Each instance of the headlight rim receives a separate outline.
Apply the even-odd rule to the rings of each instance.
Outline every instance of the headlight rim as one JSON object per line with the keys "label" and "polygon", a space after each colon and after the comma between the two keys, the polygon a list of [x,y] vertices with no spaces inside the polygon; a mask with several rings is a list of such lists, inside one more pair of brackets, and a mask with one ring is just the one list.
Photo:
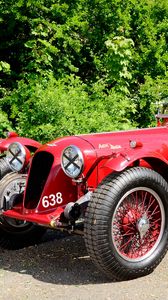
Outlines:
{"label": "headlight rim", "polygon": [[[19,142],[14,142],[10,144],[7,149],[6,154],[6,160],[8,164],[12,171],[16,172],[20,172],[24,167],[26,160],[26,150],[24,146],[25,145],[23,145]],[[20,168],[19,169],[14,167],[10,162],[11,161],[11,157],[9,161],[8,155],[9,151],[11,154],[11,150],[10,149],[12,145],[16,145],[19,146],[20,152],[19,151],[18,155],[21,151],[22,155],[22,160],[19,159],[20,162],[22,163]],[[14,154],[13,151],[12,154]],[[16,158],[15,158],[15,159],[19,160]]]}
{"label": "headlight rim", "polygon": [[[61,159],[61,165],[62,169],[67,176],[73,179],[75,179],[79,177],[82,173],[84,168],[84,158],[83,154],[81,150],[78,146],[71,144],[69,146],[65,147],[63,151],[62,150]],[[68,172],[67,171],[64,166],[63,161],[64,152],[69,148],[71,148],[75,149],[75,150],[77,153],[79,157],[82,162],[82,164],[79,170],[79,173],[78,174],[74,176],[72,175]]]}

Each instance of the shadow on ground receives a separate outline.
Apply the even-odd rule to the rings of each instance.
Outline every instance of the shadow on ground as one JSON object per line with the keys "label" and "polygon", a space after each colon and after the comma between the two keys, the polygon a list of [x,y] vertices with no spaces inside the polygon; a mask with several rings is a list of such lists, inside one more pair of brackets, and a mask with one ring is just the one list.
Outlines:
{"label": "shadow on ground", "polygon": [[6,270],[23,274],[28,274],[40,281],[57,284],[61,284],[72,285],[102,283],[108,282],[108,279],[94,266],[89,257],[85,248],[83,237],[77,236],[71,236],[49,230],[44,236],[43,243],[18,250],[5,250],[1,249],[2,253],[0,257],[0,268]]}

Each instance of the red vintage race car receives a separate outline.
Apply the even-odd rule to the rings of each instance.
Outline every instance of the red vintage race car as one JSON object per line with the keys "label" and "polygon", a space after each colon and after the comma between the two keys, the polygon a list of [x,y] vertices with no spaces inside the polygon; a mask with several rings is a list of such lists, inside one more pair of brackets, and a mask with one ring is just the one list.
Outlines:
{"label": "red vintage race car", "polygon": [[[21,171],[23,173],[27,173],[32,153],[34,153],[41,145],[40,143],[34,140],[27,138],[17,136],[19,135],[15,132],[9,132],[6,139],[0,139],[0,181],[6,175],[14,171],[17,172]],[[25,221],[21,221],[14,219],[10,219],[6,217],[1,216],[0,221],[0,244],[6,248],[17,248],[37,241],[41,236],[44,232],[44,229],[31,223]],[[18,162],[17,167],[14,161],[13,164],[11,160],[10,165],[6,158],[6,152],[10,144],[15,145],[16,148],[18,144],[21,145],[19,152],[15,153],[14,156],[17,155]],[[26,232],[26,237],[24,236]],[[13,176],[13,173],[10,175]]]}
{"label": "red vintage race car", "polygon": [[[99,269],[110,278],[120,280],[136,278],[150,273],[160,262],[167,250],[168,244],[168,129],[167,124],[168,116],[156,116],[160,122],[156,128],[74,136],[56,139],[40,147],[34,154],[28,174],[9,174],[0,182],[0,207],[2,216],[11,219],[24,220],[55,229],[66,230],[73,233],[82,233],[84,237],[88,253]],[[15,169],[23,158],[17,156],[22,146],[18,143],[9,145],[7,156],[8,163]],[[164,121],[161,127],[161,117]]]}

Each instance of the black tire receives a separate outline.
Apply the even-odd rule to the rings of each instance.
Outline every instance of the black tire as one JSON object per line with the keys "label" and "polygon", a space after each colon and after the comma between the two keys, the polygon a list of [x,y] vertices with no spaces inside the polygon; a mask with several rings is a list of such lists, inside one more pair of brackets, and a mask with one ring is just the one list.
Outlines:
{"label": "black tire", "polygon": [[151,273],[160,262],[166,253],[168,246],[168,184],[159,174],[152,170],[139,167],[126,170],[114,176],[110,175],[100,184],[93,194],[92,198],[86,210],[84,232],[86,246],[88,253],[97,267],[111,279],[122,280],[127,280],[143,276]]}
{"label": "black tire", "polygon": [[5,158],[4,157],[0,159],[0,180],[7,174],[11,172],[12,172],[12,171],[9,166]]}
{"label": "black tire", "polygon": [[[38,226],[28,222],[21,221],[6,217],[2,215],[0,217],[0,246],[6,249],[17,249],[40,242],[40,240],[44,234],[46,230],[44,227]],[[26,180],[27,175],[25,174],[11,173],[12,174],[7,174],[0,182],[0,205],[1,209],[4,209],[4,195],[6,190],[9,191],[8,187],[10,188],[14,181],[15,182],[22,182],[22,184],[27,181]],[[17,200],[17,196],[22,197],[23,193],[22,189],[24,189],[24,187],[20,190],[20,194],[16,192],[16,195],[14,193],[11,197],[15,196]]]}

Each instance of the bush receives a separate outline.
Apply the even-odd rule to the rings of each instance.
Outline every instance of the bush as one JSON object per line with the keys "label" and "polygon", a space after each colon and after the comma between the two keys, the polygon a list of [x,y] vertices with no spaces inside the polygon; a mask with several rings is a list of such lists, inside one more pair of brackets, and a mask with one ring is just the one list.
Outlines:
{"label": "bush", "polygon": [[11,125],[6,114],[2,111],[0,109],[0,137],[6,137],[6,132],[11,131],[12,129]]}
{"label": "bush", "polygon": [[18,87],[3,103],[11,103],[11,113],[10,118],[16,120],[16,127],[19,134],[32,137],[43,142],[50,140],[59,136],[93,132],[106,131],[129,128],[131,125],[128,112],[133,111],[134,107],[126,96],[125,97],[114,89],[112,89],[107,93],[104,85],[102,81],[93,84],[90,88],[85,84],[77,77],[72,76],[68,76],[63,79],[57,80],[52,76],[50,75],[49,79],[42,78],[31,81],[28,84],[21,80]]}
{"label": "bush", "polygon": [[133,118],[139,125],[139,127],[146,127],[150,125],[154,126],[156,124],[155,115],[163,102],[167,102],[168,104],[168,74],[163,78],[162,79],[159,75],[155,80],[150,77],[151,76],[146,76],[145,79],[145,83],[141,85],[138,92],[135,97],[133,101],[135,104],[137,108],[137,110]]}

